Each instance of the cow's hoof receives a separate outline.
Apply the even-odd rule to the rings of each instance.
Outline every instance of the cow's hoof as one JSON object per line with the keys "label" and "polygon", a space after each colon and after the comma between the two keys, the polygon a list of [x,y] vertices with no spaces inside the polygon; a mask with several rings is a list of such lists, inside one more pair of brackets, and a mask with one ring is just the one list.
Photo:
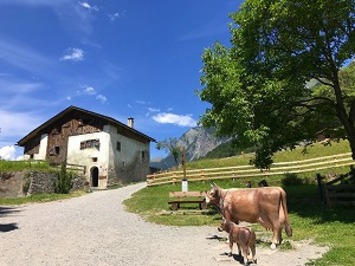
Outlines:
{"label": "cow's hoof", "polygon": [[272,250],[276,249],[276,244],[274,243],[272,243],[270,247]]}

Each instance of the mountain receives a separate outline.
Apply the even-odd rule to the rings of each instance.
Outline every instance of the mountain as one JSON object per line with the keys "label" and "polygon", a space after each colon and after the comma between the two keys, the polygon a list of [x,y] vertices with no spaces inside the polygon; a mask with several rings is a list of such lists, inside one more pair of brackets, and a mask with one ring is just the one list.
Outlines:
{"label": "mountain", "polygon": [[[195,127],[190,129],[181,136],[178,140],[177,145],[180,147],[185,147],[186,155],[186,161],[192,161],[203,157],[209,152],[213,150],[218,146],[227,140],[222,138],[217,138],[215,135],[215,130],[211,129],[207,129],[202,127]],[[168,156],[159,161],[155,159],[150,162],[150,166],[164,170],[176,166],[172,155],[168,155]]]}

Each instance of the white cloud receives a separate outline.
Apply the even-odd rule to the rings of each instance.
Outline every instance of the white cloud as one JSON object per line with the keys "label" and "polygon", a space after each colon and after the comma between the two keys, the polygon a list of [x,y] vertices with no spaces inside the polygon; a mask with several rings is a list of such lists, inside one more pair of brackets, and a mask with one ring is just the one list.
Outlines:
{"label": "white cloud", "polygon": [[153,108],[149,107],[148,110],[148,111],[153,113],[154,112],[159,112],[160,110],[161,109]]}
{"label": "white cloud", "polygon": [[179,126],[193,127],[197,125],[195,120],[192,117],[192,115],[179,115],[171,113],[160,113],[154,116],[153,115],[153,120],[159,123],[168,124],[175,124]]}
{"label": "white cloud", "polygon": [[93,6],[91,5],[87,2],[79,2],[79,5],[86,9],[90,11],[97,11],[100,9],[96,6]]}
{"label": "white cloud", "polygon": [[104,96],[100,94],[96,96],[96,99],[102,103],[103,103],[107,102],[107,98]]}
{"label": "white cloud", "polygon": [[[91,86],[86,85],[82,87],[84,88],[76,91],[77,96],[94,96],[96,100],[97,100],[103,104],[107,102],[108,101],[107,97],[101,94],[97,94],[99,93],[95,90],[95,88]],[[67,100],[71,100],[73,98],[70,96],[66,96]]]}
{"label": "white cloud", "polygon": [[53,65],[48,59],[39,52],[35,50],[23,43],[20,43],[5,36],[0,34],[0,41],[1,61],[5,62],[11,65],[22,69],[27,71],[44,74],[48,73],[48,71],[52,69]]}
{"label": "white cloud", "polygon": [[108,14],[109,19],[112,21],[114,21],[118,19],[126,17],[126,10],[125,10],[121,12],[116,12],[112,14]]}
{"label": "white cloud", "polygon": [[64,0],[0,0],[0,6],[5,6],[7,5],[20,6],[43,7],[51,9],[58,17],[70,31],[78,31],[88,37],[92,32],[92,17],[93,11],[97,11],[100,9],[96,6],[93,6],[88,3],[88,1]]}
{"label": "white cloud", "polygon": [[138,104],[145,105],[150,104],[150,102],[148,102],[141,100],[136,100],[135,102]]}
{"label": "white cloud", "polygon": [[27,134],[40,124],[44,120],[35,113],[27,112],[11,112],[0,109],[0,121],[1,131],[0,135],[2,140],[3,141],[8,139],[21,138]]}
{"label": "white cloud", "polygon": [[6,146],[5,146],[1,148],[0,149],[0,158],[2,159],[9,160],[13,160],[15,159],[15,155],[16,151],[14,145],[10,146],[10,145]]}
{"label": "white cloud", "polygon": [[160,109],[149,107],[147,108],[148,110],[145,115],[147,117],[148,117],[152,114],[150,113],[155,113],[160,112]]}
{"label": "white cloud", "polygon": [[30,93],[40,89],[43,87],[43,84],[36,82],[29,82],[18,80],[4,79],[0,76],[0,81],[1,93],[8,93],[12,95],[17,95],[21,94],[21,95]]}
{"label": "white cloud", "polygon": [[75,61],[75,62],[79,61],[83,61],[84,59],[84,51],[82,49],[76,48],[71,48],[67,49],[64,56],[60,58],[60,60],[65,61]]}
{"label": "white cloud", "polygon": [[93,87],[89,86],[87,87],[83,90],[83,92],[84,94],[89,95],[96,95],[97,92],[96,91]]}

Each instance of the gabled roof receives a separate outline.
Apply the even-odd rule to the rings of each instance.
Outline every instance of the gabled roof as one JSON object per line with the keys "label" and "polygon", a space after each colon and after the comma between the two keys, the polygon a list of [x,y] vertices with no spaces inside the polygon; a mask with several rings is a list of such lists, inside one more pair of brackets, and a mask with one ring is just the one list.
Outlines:
{"label": "gabled roof", "polygon": [[68,115],[72,112],[81,112],[91,116],[94,117],[98,118],[107,122],[107,124],[112,124],[119,127],[123,128],[147,140],[152,142],[156,142],[156,140],[144,134],[113,118],[94,112],[87,110],[74,106],[70,106],[50,119],[32,131],[27,135],[17,142],[17,145],[22,146],[26,143],[31,139],[36,136],[43,130],[60,119]]}

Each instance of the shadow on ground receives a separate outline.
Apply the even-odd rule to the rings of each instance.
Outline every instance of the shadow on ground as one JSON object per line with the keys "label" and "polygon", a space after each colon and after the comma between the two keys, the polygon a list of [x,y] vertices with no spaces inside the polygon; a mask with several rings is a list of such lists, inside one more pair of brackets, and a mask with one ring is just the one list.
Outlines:
{"label": "shadow on ground", "polygon": [[18,229],[17,223],[10,223],[6,224],[0,224],[0,232],[8,232]]}
{"label": "shadow on ground", "polygon": [[[6,216],[8,216],[16,214],[20,212],[22,210],[16,209],[18,208],[6,207],[0,207],[0,218]],[[1,224],[0,222],[0,232],[4,232],[3,233],[12,231],[18,229],[17,223],[9,223]]]}

